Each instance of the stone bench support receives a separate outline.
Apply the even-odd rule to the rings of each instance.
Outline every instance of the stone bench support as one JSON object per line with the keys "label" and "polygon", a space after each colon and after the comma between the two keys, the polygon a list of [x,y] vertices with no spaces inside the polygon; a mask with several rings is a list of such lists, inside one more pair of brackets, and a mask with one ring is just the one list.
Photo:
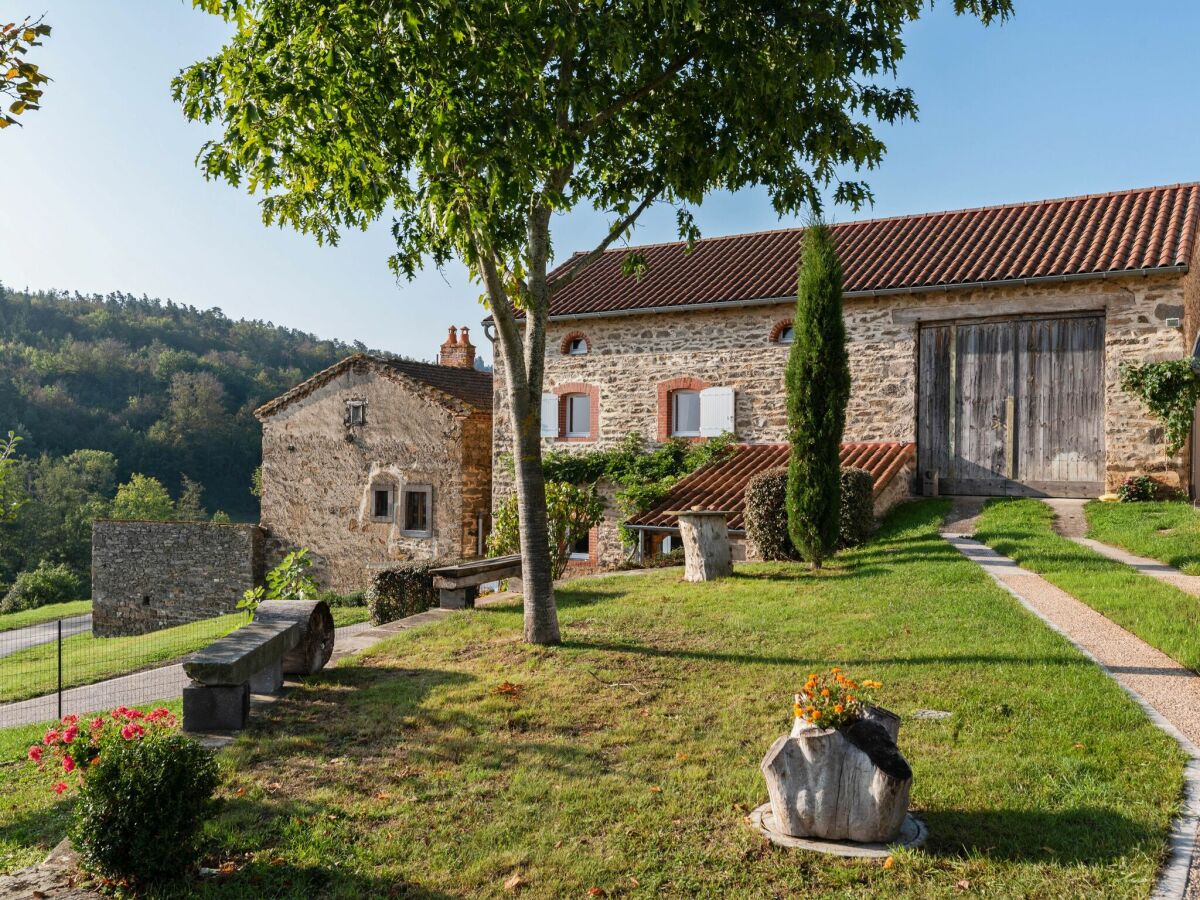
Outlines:
{"label": "stone bench support", "polygon": [[507,578],[518,577],[521,573],[521,560],[519,554],[502,557],[469,561],[432,570],[434,588],[439,590],[439,608],[459,610],[474,606],[479,585]]}
{"label": "stone bench support", "polygon": [[191,682],[183,691],[184,729],[192,732],[235,731],[244,728],[248,719],[250,693],[277,693],[282,686],[284,674],[313,674],[324,666],[332,653],[334,638],[333,619],[324,601],[267,601],[259,605],[255,620],[197,652],[182,665]]}

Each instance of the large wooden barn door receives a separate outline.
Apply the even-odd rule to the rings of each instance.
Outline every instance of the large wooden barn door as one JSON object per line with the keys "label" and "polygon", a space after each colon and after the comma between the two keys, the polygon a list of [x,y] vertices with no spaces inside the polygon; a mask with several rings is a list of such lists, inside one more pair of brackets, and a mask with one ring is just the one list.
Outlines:
{"label": "large wooden barn door", "polygon": [[1103,486],[1103,358],[1104,318],[1100,316],[951,323],[923,326],[920,333],[919,467],[922,474],[937,471],[942,494],[1085,496],[1099,494]]}

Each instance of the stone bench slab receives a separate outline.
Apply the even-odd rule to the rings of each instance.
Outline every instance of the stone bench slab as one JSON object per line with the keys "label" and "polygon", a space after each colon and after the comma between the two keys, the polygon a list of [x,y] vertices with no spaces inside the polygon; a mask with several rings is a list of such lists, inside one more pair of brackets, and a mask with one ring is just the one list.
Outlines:
{"label": "stone bench slab", "polygon": [[265,620],[247,624],[196,653],[183,664],[185,673],[196,683],[212,686],[234,686],[247,683],[258,673],[278,663],[287,652],[298,645],[304,633],[304,626],[297,621]]}

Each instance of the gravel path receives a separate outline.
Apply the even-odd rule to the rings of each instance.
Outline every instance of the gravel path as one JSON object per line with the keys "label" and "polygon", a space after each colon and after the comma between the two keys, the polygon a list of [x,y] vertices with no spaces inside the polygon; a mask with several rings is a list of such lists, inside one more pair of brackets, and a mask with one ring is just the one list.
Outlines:
{"label": "gravel path", "polygon": [[[30,626],[0,632],[0,658],[25,649],[54,641],[58,636],[58,619]],[[92,613],[62,618],[62,637],[67,637],[90,631],[92,626]]]}
{"label": "gravel path", "polygon": [[981,567],[1023,605],[1100,664],[1143,707],[1159,727],[1176,737],[1193,759],[1189,762],[1184,807],[1173,828],[1171,854],[1153,896],[1200,900],[1200,854],[1196,854],[1197,825],[1200,820],[1200,696],[1200,677],[1052,584],[981,543],[956,534],[943,535],[958,550]]}

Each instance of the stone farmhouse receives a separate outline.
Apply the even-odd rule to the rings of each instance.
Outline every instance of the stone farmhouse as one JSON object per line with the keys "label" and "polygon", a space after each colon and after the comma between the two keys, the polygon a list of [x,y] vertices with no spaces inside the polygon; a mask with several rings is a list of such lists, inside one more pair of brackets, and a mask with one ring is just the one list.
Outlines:
{"label": "stone farmhouse", "polygon": [[355,354],[326,369],[255,411],[263,427],[261,525],[265,533],[268,564],[293,548],[306,547],[312,552],[323,584],[341,592],[366,588],[373,570],[390,561],[444,557],[456,558],[481,554],[491,513],[492,375],[474,370],[475,352],[467,328],[451,329],[436,364]]}
{"label": "stone farmhouse", "polygon": [[[1190,456],[1167,457],[1159,424],[1118,383],[1121,363],[1184,357],[1193,347],[1200,327],[1200,271],[1195,271],[1200,185],[1188,184],[1071,198],[838,224],[833,229],[843,267],[846,323],[853,383],[842,458],[860,461],[875,474],[877,508],[913,490],[946,494],[1096,496],[1134,473],[1151,473],[1169,485],[1195,489]],[[608,251],[554,297],[550,313],[543,406],[543,449],[609,447],[631,431],[654,443],[675,436],[697,441],[730,430],[745,446],[733,460],[690,475],[665,503],[628,523],[643,533],[642,548],[654,550],[675,531],[669,510],[697,504],[735,510],[748,477],[782,462],[785,436],[784,369],[791,337],[800,229],[701,239],[690,253],[682,242],[638,247],[649,268],[640,279],[621,274],[626,249]],[[581,564],[611,566],[629,553],[617,537],[618,515],[611,507],[603,524],[577,549]],[[503,383],[497,383],[494,443],[494,502],[514,489],[500,458],[512,449]]]}

